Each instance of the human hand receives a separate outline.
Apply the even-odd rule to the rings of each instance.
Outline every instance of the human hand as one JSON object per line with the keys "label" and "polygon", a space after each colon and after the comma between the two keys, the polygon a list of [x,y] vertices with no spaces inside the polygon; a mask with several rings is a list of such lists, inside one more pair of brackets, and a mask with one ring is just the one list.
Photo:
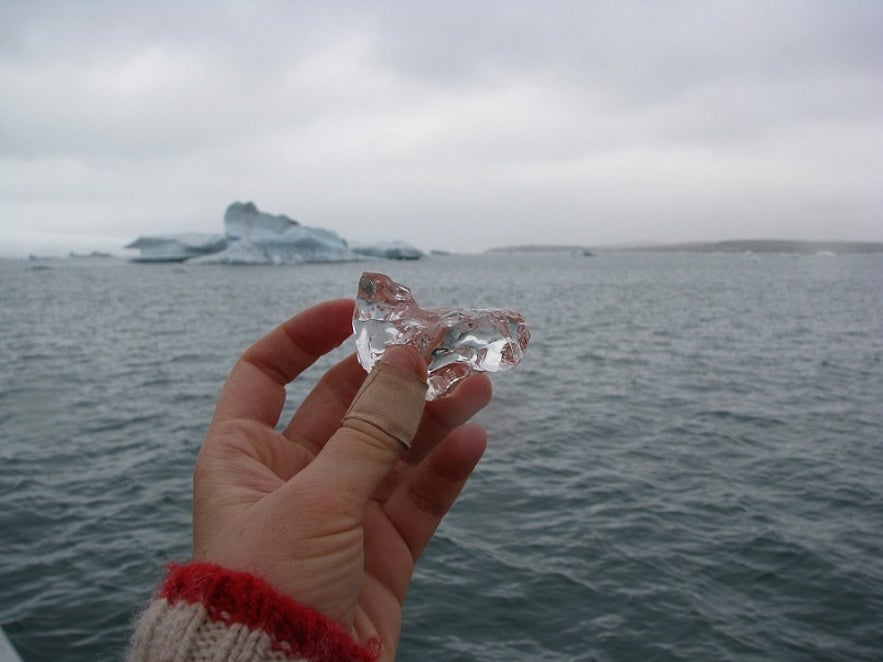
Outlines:
{"label": "human hand", "polygon": [[[383,431],[355,419],[340,423],[366,375],[352,354],[324,374],[281,433],[275,429],[285,401],[285,386],[319,358],[351,336],[352,299],[321,303],[291,318],[248,349],[233,368],[224,387],[194,471],[193,561],[205,561],[261,576],[282,593],[344,625],[362,644],[379,637],[383,659],[394,659],[400,631],[402,605],[414,565],[484,451],[486,438],[481,426],[465,423],[490,401],[490,381],[482,374],[462,382],[451,396],[429,403],[403,401],[397,411],[418,429],[409,452]],[[403,381],[425,379],[426,365],[412,348],[389,348],[383,361],[404,366]]]}

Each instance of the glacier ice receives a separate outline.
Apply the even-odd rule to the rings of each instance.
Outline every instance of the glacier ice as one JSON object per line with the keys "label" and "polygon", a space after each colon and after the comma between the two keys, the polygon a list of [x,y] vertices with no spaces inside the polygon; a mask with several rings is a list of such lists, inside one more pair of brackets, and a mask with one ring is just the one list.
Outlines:
{"label": "glacier ice", "polygon": [[244,203],[236,202],[229,206],[224,215],[225,234],[228,241],[226,249],[218,253],[199,258],[196,262],[203,263],[244,264],[288,264],[353,261],[359,259],[349,248],[346,242],[331,230],[307,227],[284,215],[273,215],[262,212],[251,202]]}
{"label": "glacier ice", "polygon": [[399,240],[380,242],[369,244],[355,245],[351,246],[354,253],[365,256],[389,259],[406,260],[420,259],[423,255],[422,251],[407,242]]}
{"label": "glacier ice", "polygon": [[228,206],[224,216],[225,235],[231,240],[239,240],[246,239],[257,243],[278,241],[278,238],[291,228],[300,226],[299,222],[283,214],[275,215],[260,211],[253,202],[234,202]]}
{"label": "glacier ice", "polygon": [[136,261],[149,262],[179,262],[224,250],[227,245],[227,238],[220,234],[184,233],[178,234],[139,237],[124,247],[128,249],[138,249],[142,252]]}
{"label": "glacier ice", "polygon": [[356,251],[334,231],[323,228],[305,226],[283,214],[275,215],[260,211],[253,202],[233,202],[224,213],[224,234],[182,234],[139,237],[125,248],[140,249],[141,253],[135,261],[186,261],[199,264],[292,264],[361,261],[373,256],[394,259],[418,259],[424,254],[404,241],[382,242],[365,246]]}
{"label": "glacier ice", "polygon": [[427,399],[431,400],[448,394],[456,383],[476,372],[496,372],[514,368],[521,360],[530,338],[529,331],[522,316],[515,311],[499,309],[481,309],[475,310],[455,308],[423,309],[415,301],[410,289],[394,281],[385,274],[365,272],[360,279],[353,319],[358,360],[366,371],[370,371],[388,346],[404,343],[415,347],[426,360],[429,373]]}
{"label": "glacier ice", "polygon": [[274,215],[262,212],[251,202],[235,202],[228,207],[224,216],[224,234],[202,234],[194,233],[139,237],[125,248],[140,249],[141,253],[135,261],[186,261],[190,263],[245,264],[296,264],[308,262],[333,262],[356,261],[364,258],[352,252],[346,241],[329,229],[307,227],[284,215]]}

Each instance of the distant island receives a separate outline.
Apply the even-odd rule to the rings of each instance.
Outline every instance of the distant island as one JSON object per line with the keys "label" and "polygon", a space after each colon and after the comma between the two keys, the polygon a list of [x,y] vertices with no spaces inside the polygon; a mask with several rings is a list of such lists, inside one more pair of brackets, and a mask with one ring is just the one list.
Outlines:
{"label": "distant island", "polygon": [[570,245],[517,245],[519,246],[497,247],[486,250],[485,253],[564,253],[589,256],[593,255],[592,251],[597,250],[580,246]]}
{"label": "distant island", "polygon": [[488,249],[487,253],[565,253],[590,255],[603,252],[685,252],[708,253],[767,253],[808,254],[829,253],[840,254],[873,253],[883,252],[883,242],[813,241],[787,240],[732,240],[713,242],[688,242],[684,243],[589,247],[569,245],[526,245],[503,247]]}

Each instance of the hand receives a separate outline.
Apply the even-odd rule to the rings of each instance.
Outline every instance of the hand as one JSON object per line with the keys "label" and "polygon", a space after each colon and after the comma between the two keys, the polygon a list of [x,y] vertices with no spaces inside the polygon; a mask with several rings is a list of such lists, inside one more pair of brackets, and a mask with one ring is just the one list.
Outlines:
{"label": "hand", "polygon": [[[357,421],[340,422],[366,376],[353,354],[333,367],[323,376],[281,433],[275,430],[285,400],[285,386],[322,355],[342,343],[351,333],[352,299],[322,303],[291,318],[248,349],[234,367],[222,391],[194,472],[193,558],[261,576],[281,592],[343,624],[360,643],[380,638],[383,659],[394,659],[400,631],[402,605],[414,565],[484,451],[486,436],[477,424],[464,424],[491,399],[490,381],[482,375],[463,381],[450,397],[410,407],[423,413],[410,452],[377,428]],[[403,366],[425,380],[426,365],[412,348],[396,347],[387,350],[383,360]]]}

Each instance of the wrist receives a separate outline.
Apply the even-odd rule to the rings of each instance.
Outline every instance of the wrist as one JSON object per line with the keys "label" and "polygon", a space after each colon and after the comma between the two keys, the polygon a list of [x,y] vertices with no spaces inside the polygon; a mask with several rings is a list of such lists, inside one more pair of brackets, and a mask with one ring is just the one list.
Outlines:
{"label": "wrist", "polygon": [[188,659],[208,650],[226,660],[307,660],[311,662],[330,662],[334,660],[372,661],[377,659],[380,648],[379,640],[366,645],[358,644],[344,628],[313,609],[299,604],[278,592],[262,579],[248,573],[229,570],[207,562],[169,566],[167,575],[140,621],[134,638],[131,659]]}

